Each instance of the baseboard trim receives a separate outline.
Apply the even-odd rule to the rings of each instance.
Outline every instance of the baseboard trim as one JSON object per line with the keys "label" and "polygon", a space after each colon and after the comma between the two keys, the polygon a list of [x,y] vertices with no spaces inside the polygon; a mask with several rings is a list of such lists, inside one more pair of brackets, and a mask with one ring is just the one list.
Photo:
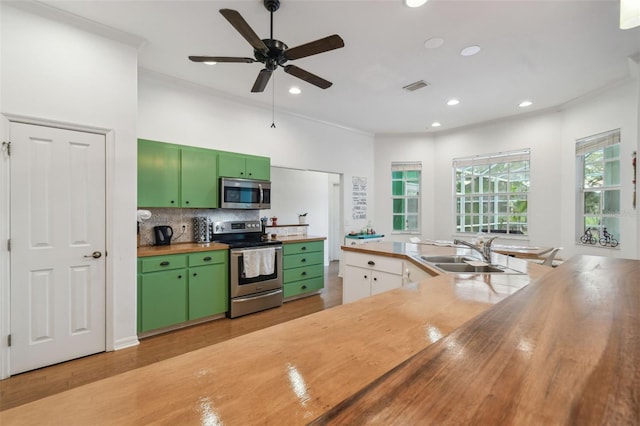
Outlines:
{"label": "baseboard trim", "polygon": [[114,345],[114,349],[115,351],[139,345],[139,341],[137,337],[138,336],[131,336],[126,338],[117,340]]}

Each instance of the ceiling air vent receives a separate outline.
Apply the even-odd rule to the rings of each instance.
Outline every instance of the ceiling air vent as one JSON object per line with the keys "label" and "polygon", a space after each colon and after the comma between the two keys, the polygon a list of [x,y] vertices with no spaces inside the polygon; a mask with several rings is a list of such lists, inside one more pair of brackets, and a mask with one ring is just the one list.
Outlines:
{"label": "ceiling air vent", "polygon": [[415,82],[403,87],[403,90],[410,91],[415,91],[422,88],[427,87],[429,84],[423,80],[422,80]]}

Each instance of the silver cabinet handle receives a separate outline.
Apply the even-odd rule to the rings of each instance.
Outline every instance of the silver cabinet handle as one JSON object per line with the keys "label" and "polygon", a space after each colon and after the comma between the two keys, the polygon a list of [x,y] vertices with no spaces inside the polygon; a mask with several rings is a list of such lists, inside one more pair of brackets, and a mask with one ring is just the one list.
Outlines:
{"label": "silver cabinet handle", "polygon": [[101,257],[102,255],[103,254],[99,251],[95,251],[90,255],[85,255],[84,258],[92,258],[97,259]]}

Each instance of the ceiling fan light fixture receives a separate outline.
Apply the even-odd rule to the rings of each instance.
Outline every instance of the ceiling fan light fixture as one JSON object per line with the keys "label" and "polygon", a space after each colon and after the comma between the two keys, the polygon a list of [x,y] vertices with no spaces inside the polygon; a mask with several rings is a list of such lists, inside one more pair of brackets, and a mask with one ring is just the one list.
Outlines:
{"label": "ceiling fan light fixture", "polygon": [[532,105],[532,101],[527,100],[520,102],[519,107],[523,108],[526,107],[527,107]]}
{"label": "ceiling fan light fixture", "polygon": [[440,127],[441,125],[441,123],[439,122],[433,122],[431,125],[431,127]]}
{"label": "ceiling fan light fixture", "polygon": [[295,95],[297,95],[301,93],[301,89],[300,88],[296,86],[292,86],[289,90],[289,93]]}
{"label": "ceiling fan light fixture", "polygon": [[457,99],[451,99],[447,101],[447,105],[450,106],[454,106],[459,104],[461,102]]}
{"label": "ceiling fan light fixture", "polygon": [[215,65],[218,63],[215,61],[204,61],[203,63],[207,65]]}
{"label": "ceiling fan light fixture", "polygon": [[404,4],[409,7],[412,8],[420,7],[421,6],[425,4],[428,0],[404,0]]}
{"label": "ceiling fan light fixture", "polygon": [[628,29],[640,26],[640,0],[620,0],[620,29]]}

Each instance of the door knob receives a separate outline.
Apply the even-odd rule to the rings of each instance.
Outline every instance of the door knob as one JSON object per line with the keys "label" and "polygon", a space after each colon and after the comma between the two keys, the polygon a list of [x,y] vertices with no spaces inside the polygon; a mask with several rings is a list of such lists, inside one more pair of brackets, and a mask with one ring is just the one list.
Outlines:
{"label": "door knob", "polygon": [[92,258],[97,259],[101,257],[102,255],[103,254],[99,251],[95,251],[90,255],[86,255],[83,257],[88,258]]}

